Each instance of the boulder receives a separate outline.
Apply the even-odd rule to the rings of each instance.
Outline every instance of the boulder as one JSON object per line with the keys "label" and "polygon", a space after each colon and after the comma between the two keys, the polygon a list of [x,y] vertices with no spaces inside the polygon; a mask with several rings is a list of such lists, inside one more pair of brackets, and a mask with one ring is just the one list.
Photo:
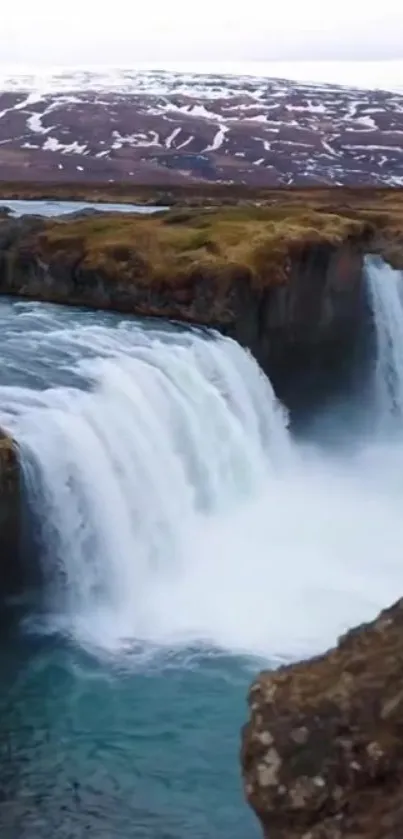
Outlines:
{"label": "boulder", "polygon": [[261,674],[251,688],[249,697],[250,719],[243,731],[242,766],[246,797],[259,819],[266,839],[400,839],[403,835],[403,599],[370,623],[353,630],[343,637],[335,649],[315,659]]}

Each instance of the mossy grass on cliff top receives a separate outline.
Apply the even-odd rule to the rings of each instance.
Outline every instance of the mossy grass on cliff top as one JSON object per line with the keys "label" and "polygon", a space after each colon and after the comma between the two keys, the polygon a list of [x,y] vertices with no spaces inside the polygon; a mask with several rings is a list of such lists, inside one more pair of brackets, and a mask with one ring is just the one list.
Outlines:
{"label": "mossy grass on cliff top", "polygon": [[349,238],[361,235],[368,225],[365,220],[338,213],[320,211],[287,201],[285,205],[224,207],[197,210],[186,208],[176,209],[153,216],[102,214],[68,221],[50,220],[36,239],[37,252],[45,261],[80,265],[81,270],[95,270],[111,281],[119,281],[185,285],[196,272],[208,272],[227,281],[230,270],[243,271],[255,285],[265,286],[282,282],[287,278],[286,258],[293,250],[301,250],[309,245],[322,242],[337,244]]}

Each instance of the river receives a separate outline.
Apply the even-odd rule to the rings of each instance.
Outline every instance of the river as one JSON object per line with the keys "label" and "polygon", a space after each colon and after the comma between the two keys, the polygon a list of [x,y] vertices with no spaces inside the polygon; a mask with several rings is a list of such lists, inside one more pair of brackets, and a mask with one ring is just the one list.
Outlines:
{"label": "river", "polygon": [[5,199],[0,202],[1,207],[5,207],[9,209],[12,216],[17,217],[24,215],[38,215],[49,218],[57,216],[61,216],[91,210],[98,212],[129,213],[149,214],[162,211],[168,208],[163,207],[157,207],[145,205],[101,202],[70,201],[44,200],[9,200]]}
{"label": "river", "polygon": [[316,417],[304,436],[295,440],[271,386],[250,355],[232,341],[207,330],[181,328],[167,323],[3,298],[0,303],[0,424],[17,438],[23,467],[27,544],[43,572],[44,584],[18,603],[20,623],[1,635],[0,656],[2,687],[0,702],[0,832],[3,839],[36,839],[91,836],[108,839],[257,839],[258,827],[243,800],[238,754],[248,686],[258,670],[326,649],[349,626],[372,617],[403,591],[401,506],[403,498],[402,371],[403,333],[402,276],[381,263],[368,263],[368,293],[373,307],[377,340],[370,381],[363,382],[358,404],[340,402]]}

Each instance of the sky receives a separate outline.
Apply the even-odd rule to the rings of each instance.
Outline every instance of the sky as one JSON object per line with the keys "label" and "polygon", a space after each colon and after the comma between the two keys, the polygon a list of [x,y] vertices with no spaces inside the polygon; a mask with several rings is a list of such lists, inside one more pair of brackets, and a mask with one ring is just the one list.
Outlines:
{"label": "sky", "polygon": [[101,0],[69,0],[59,3],[55,0],[15,0],[5,3],[1,11],[0,38],[0,65],[103,64],[127,64],[139,62],[196,61],[352,60],[403,59],[403,3],[399,0],[384,0],[376,4],[366,0],[287,0],[282,2],[263,0],[202,0],[201,4],[186,0]]}

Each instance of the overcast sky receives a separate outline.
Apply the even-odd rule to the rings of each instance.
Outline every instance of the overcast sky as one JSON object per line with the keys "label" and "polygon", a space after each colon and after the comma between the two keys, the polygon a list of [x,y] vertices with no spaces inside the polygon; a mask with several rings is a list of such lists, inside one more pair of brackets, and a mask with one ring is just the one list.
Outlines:
{"label": "overcast sky", "polygon": [[206,61],[231,60],[372,59],[403,58],[403,2],[399,0],[383,0],[375,5],[374,0],[301,0],[212,0],[144,0],[68,0],[61,2],[54,0],[7,0],[1,10],[0,35],[0,64],[116,64],[128,64],[139,61],[158,62],[188,60]]}

